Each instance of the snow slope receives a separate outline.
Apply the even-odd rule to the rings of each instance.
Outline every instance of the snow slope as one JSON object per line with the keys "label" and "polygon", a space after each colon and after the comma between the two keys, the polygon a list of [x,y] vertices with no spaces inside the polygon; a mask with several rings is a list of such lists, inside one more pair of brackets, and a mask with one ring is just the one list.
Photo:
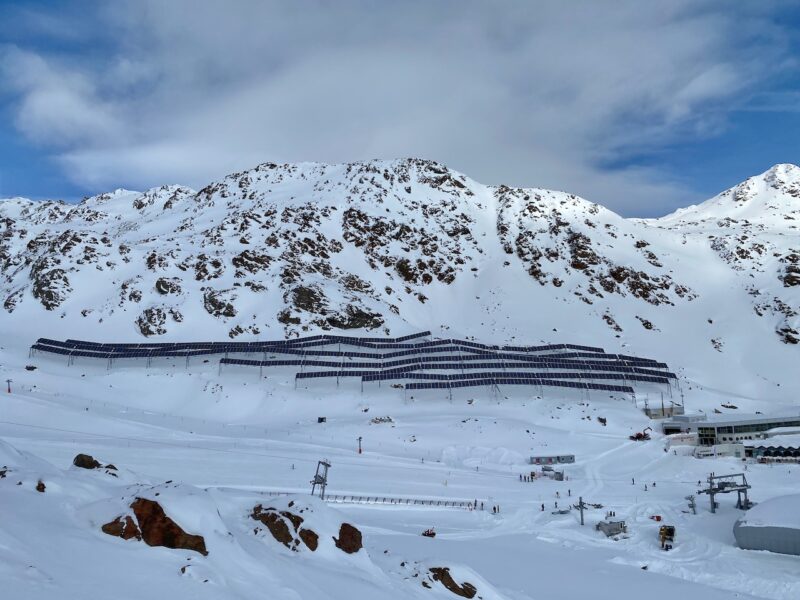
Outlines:
{"label": "snow slope", "polygon": [[[645,444],[627,438],[651,423],[636,406],[623,400],[506,390],[495,396],[479,390],[409,401],[391,387],[365,392],[347,383],[294,388],[291,370],[260,379],[256,372],[199,362],[113,368],[85,358],[68,367],[60,357],[28,357],[27,348],[39,336],[107,341],[265,339],[323,331],[400,335],[426,328],[443,337],[471,337],[486,342],[576,342],[664,360],[678,373],[687,409],[765,412],[796,405],[798,351],[798,167],[781,165],[705,203],[658,220],[627,219],[565,192],[484,186],[437,163],[412,159],[335,165],[261,165],[196,191],[174,185],[141,193],[119,190],[70,205],[16,199],[0,202],[0,299],[0,378],[13,380],[0,412],[0,507],[14,519],[0,519],[0,569],[12,598],[105,598],[110,588],[117,597],[312,598],[455,597],[429,570],[447,566],[457,582],[471,582],[482,598],[621,598],[647,593],[650,598],[798,598],[797,558],[736,549],[731,528],[741,514],[726,497],[713,516],[698,496],[698,515],[689,513],[686,499],[709,474],[741,471],[735,459],[699,460],[667,447],[659,434]],[[178,523],[207,540],[208,556],[117,539],[99,530],[137,495],[163,499],[165,509]],[[289,502],[275,492],[291,492],[298,503],[310,503],[327,543],[319,552],[293,552],[262,532],[255,534],[249,513],[256,503]],[[484,511],[387,503],[325,505],[308,499],[309,480],[322,457],[332,461],[330,494],[429,500],[479,500]],[[754,501],[798,492],[798,469],[789,465],[750,465],[747,475]],[[530,454],[576,453],[563,481],[521,482]],[[363,531],[363,554],[345,555],[328,542],[345,520]],[[609,509],[628,522],[629,537],[613,541],[593,529]],[[80,451],[118,467],[118,476],[69,467]],[[673,551],[660,551],[655,513],[679,530]],[[604,507],[589,509],[582,528],[576,512],[552,514],[578,497]],[[438,532],[434,540],[418,534],[431,526]],[[366,452],[354,452],[360,436]]]}

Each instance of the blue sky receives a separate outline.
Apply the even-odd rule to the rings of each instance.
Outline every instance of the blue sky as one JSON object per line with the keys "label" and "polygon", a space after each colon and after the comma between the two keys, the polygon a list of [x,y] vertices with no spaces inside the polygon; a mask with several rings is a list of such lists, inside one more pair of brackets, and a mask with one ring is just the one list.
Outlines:
{"label": "blue sky", "polygon": [[704,199],[779,162],[800,162],[800,5],[795,2],[672,0],[668,2],[534,2],[411,1],[403,4],[360,1],[276,3],[248,0],[233,3],[199,0],[92,2],[0,2],[0,197],[62,198],[70,200],[120,187],[142,189],[171,182],[199,187],[228,173],[266,161],[342,161],[413,156],[436,159],[484,183],[549,187],[574,192],[626,215],[655,216]]}

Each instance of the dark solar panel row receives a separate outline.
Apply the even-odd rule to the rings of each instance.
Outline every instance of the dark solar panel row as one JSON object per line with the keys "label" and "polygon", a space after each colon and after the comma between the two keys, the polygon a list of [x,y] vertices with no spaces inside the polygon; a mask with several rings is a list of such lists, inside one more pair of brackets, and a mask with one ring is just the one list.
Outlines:
{"label": "dark solar panel row", "polygon": [[[220,364],[232,364],[245,366],[274,367],[292,366],[301,367],[319,367],[340,369],[347,367],[354,369],[381,369],[375,373],[393,374],[423,370],[447,370],[456,371],[503,368],[508,369],[570,369],[587,373],[587,377],[598,376],[603,372],[612,372],[675,379],[674,373],[616,364],[609,361],[602,361],[595,363],[562,361],[510,362],[487,361],[464,364],[460,362],[445,363],[436,361],[424,361],[417,363],[406,361],[397,361],[384,363],[376,362],[351,362],[304,360],[275,360],[259,361],[244,359],[225,358],[220,360]],[[326,376],[336,377],[335,371]]]}
{"label": "dark solar panel row", "polygon": [[654,377],[634,374],[592,373],[548,373],[536,372],[532,373],[516,372],[474,372],[476,373],[452,374],[406,373],[380,373],[364,375],[361,377],[363,382],[402,380],[434,380],[449,381],[485,378],[512,378],[535,379],[587,379],[591,380],[606,379],[613,379],[665,384],[669,384],[669,380],[665,377]]}
{"label": "dark solar panel row", "polygon": [[412,383],[405,385],[405,390],[444,389],[493,385],[538,385],[550,387],[561,387],[577,389],[597,390],[633,394],[634,390],[629,386],[622,386],[601,384],[570,382],[541,379],[532,379],[505,378],[501,379],[479,379],[451,382],[436,382]]}
{"label": "dark solar panel row", "polygon": [[[625,379],[663,383],[676,378],[674,373],[658,370],[667,368],[666,364],[649,359],[619,354],[605,354],[601,348],[568,344],[556,344],[541,346],[492,346],[470,341],[447,339],[407,343],[430,335],[430,331],[397,338],[373,338],[321,335],[285,340],[258,342],[204,342],[113,344],[68,339],[64,342],[41,337],[31,349],[61,355],[108,359],[167,358],[186,357],[225,353],[258,353],[301,357],[297,359],[255,360],[224,358],[219,363],[266,367],[294,366],[330,369],[325,371],[298,374],[298,378],[343,377],[404,378],[452,380],[465,377],[465,370],[484,370],[484,373],[470,374],[470,380],[490,373],[491,377],[508,379],[510,374],[524,378],[541,377],[572,379]],[[343,350],[322,350],[317,348],[331,344],[342,344],[373,349],[377,352],[363,352]],[[414,377],[402,375],[428,370],[455,371],[462,374],[415,373]],[[524,373],[530,369],[557,369],[559,373]]]}

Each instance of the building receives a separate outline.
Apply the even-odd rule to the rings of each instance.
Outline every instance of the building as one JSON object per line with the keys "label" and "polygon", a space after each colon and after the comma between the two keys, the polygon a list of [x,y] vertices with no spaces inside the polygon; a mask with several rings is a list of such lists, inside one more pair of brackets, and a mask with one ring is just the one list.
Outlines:
{"label": "building", "polygon": [[740,443],[726,443],[710,446],[698,446],[694,451],[695,458],[720,458],[725,457],[744,458],[746,455],[746,449],[744,445]]}
{"label": "building", "polygon": [[668,435],[682,433],[689,433],[696,432],[696,423],[705,421],[707,417],[706,413],[696,412],[687,414],[675,415],[662,423],[663,434]]}
{"label": "building", "polygon": [[788,428],[800,427],[800,408],[789,411],[767,415],[761,414],[742,414],[686,415],[676,416],[663,423],[663,430],[665,434],[696,432],[698,436],[698,444],[702,446],[736,443],[756,439],[765,435],[770,430],[777,428]]}
{"label": "building", "polygon": [[754,458],[800,458],[800,434],[792,435],[777,435],[761,439],[747,440],[744,443],[746,456]]}
{"label": "building", "polygon": [[565,454],[563,455],[537,456],[530,457],[530,464],[541,465],[563,464],[574,463],[575,461],[575,454]]}
{"label": "building", "polygon": [[749,510],[735,523],[733,531],[737,544],[741,549],[756,550],[763,550],[785,554],[800,555],[800,494],[794,494],[774,498],[760,503]]}

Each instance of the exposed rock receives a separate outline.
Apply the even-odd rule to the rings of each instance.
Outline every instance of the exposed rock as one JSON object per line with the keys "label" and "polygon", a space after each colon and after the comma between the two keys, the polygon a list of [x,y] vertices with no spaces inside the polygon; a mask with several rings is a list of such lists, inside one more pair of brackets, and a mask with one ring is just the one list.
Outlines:
{"label": "exposed rock", "polygon": [[319,536],[313,531],[309,529],[300,529],[299,534],[300,538],[311,551],[315,551],[317,549],[318,545]]}
{"label": "exposed rock", "polygon": [[434,567],[429,569],[431,575],[434,580],[439,582],[447,589],[454,594],[466,598],[472,598],[476,595],[477,591],[475,586],[468,582],[464,582],[460,585],[455,581],[451,575],[448,567]]}
{"label": "exposed rock", "polygon": [[142,538],[149,546],[163,546],[169,548],[190,550],[198,552],[204,556],[208,554],[203,536],[188,534],[170,518],[166,514],[158,502],[143,498],[136,498],[131,507],[137,519]]}
{"label": "exposed rock", "polygon": [[332,327],[342,329],[359,329],[363,328],[370,329],[374,329],[383,325],[384,321],[379,313],[368,312],[357,306],[352,305],[348,305],[343,314],[341,313],[327,317],[327,321]]}
{"label": "exposed rock", "polygon": [[40,479],[37,483],[36,487],[36,491],[41,493],[45,493],[46,487],[43,481],[41,480]]}
{"label": "exposed rock", "polygon": [[180,279],[176,278],[168,278],[163,277],[156,279],[155,288],[157,292],[163,295],[172,294],[180,294],[181,292]]}
{"label": "exposed rock", "polygon": [[233,303],[235,299],[235,295],[231,294],[229,290],[213,290],[207,289],[204,294],[204,307],[208,313],[216,317],[235,317],[237,313]]}
{"label": "exposed rock", "polygon": [[296,551],[301,542],[312,551],[317,550],[319,537],[317,533],[312,530],[300,527],[304,521],[303,517],[289,511],[280,511],[271,507],[267,508],[257,505],[249,516],[265,525],[275,539],[291,550]]}
{"label": "exposed rock", "polygon": [[340,527],[339,537],[334,539],[336,547],[349,554],[358,552],[362,547],[362,534],[357,528],[347,523],[342,523]]}
{"label": "exposed rock", "polygon": [[144,310],[137,319],[136,323],[141,334],[147,337],[155,335],[164,335],[167,331],[165,327],[166,321],[166,313],[162,308],[156,307],[151,307]]}
{"label": "exposed rock", "polygon": [[95,469],[103,467],[99,462],[90,455],[84,454],[77,454],[73,461],[73,465],[80,468],[87,469]]}
{"label": "exposed rock", "polygon": [[114,521],[105,524],[100,528],[104,533],[121,538],[125,540],[134,539],[141,540],[142,536],[140,531],[136,524],[133,520],[130,515],[116,517]]}

